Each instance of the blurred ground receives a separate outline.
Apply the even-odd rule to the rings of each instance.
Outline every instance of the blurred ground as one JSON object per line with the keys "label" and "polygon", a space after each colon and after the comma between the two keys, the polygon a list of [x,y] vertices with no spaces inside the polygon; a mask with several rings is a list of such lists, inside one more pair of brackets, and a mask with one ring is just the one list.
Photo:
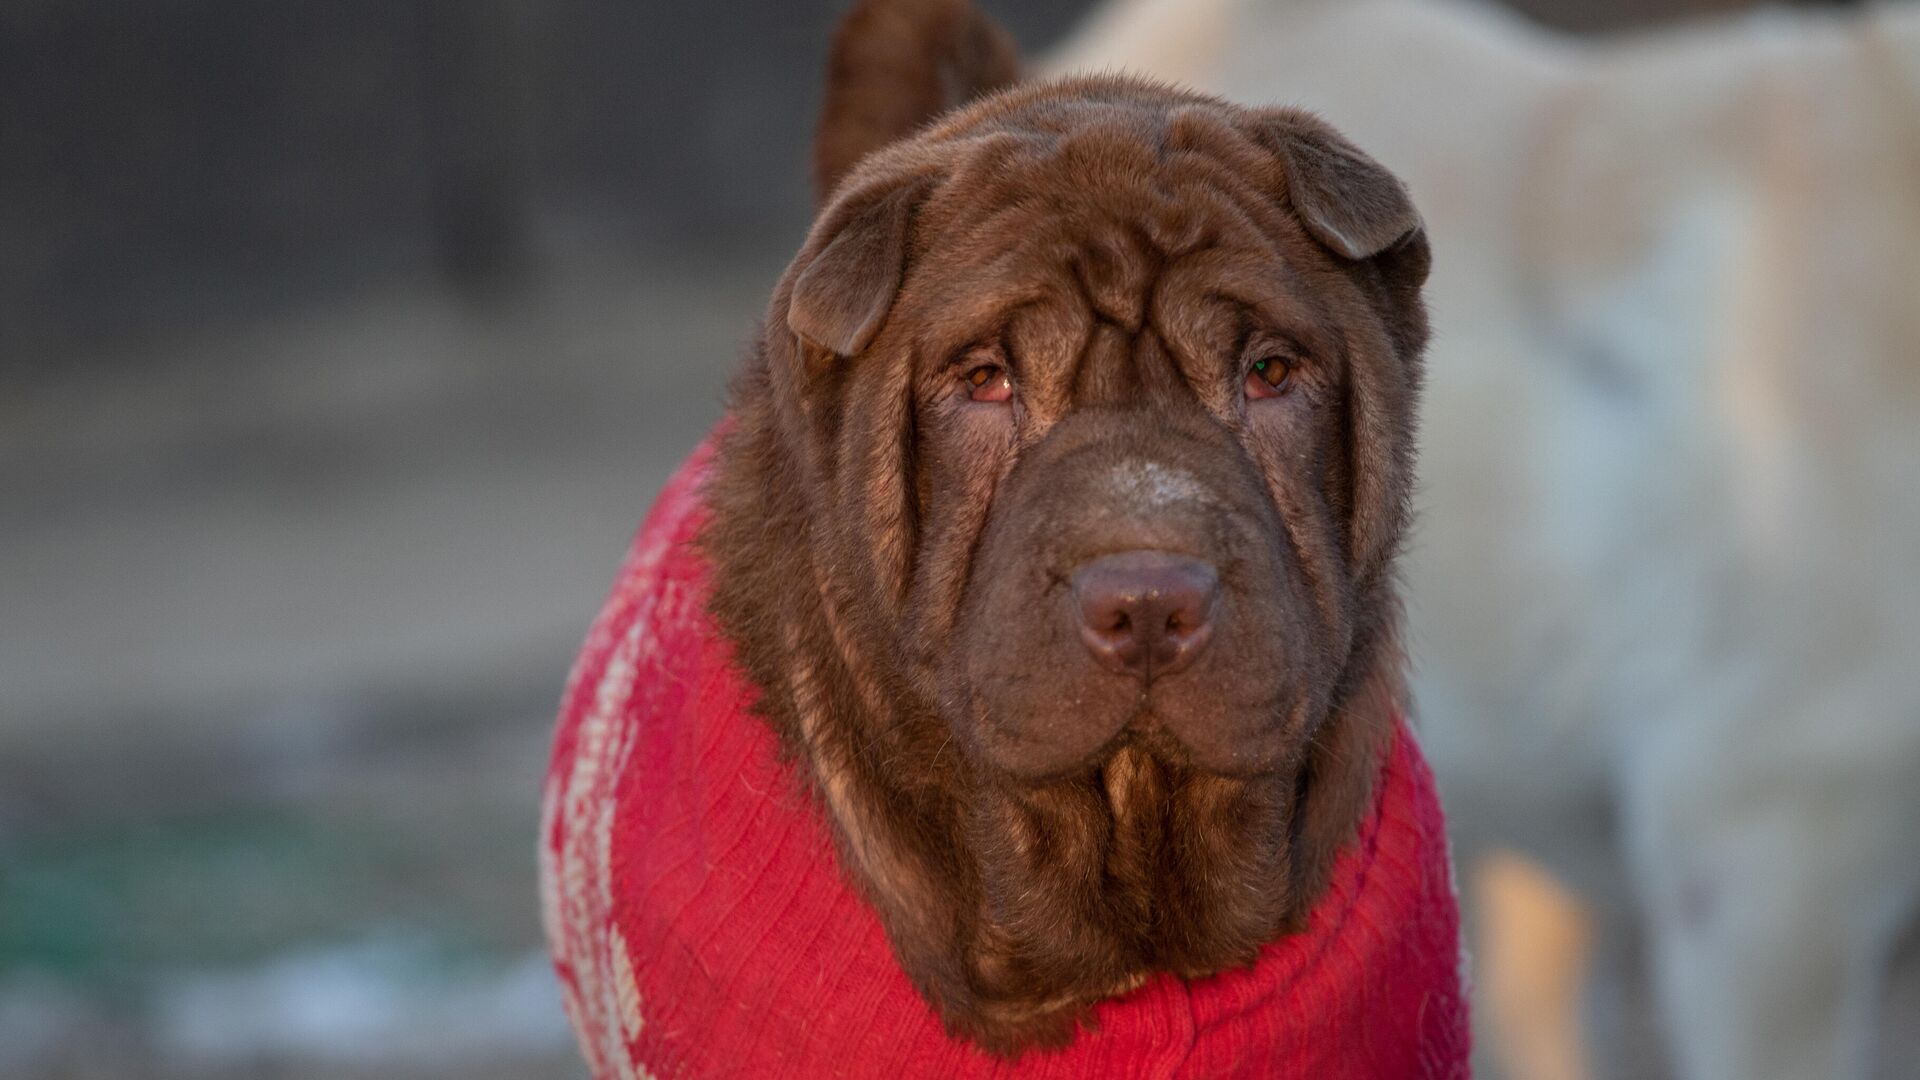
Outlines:
{"label": "blurred ground", "polygon": [[6,612],[0,680],[0,1076],[256,1076],[569,1075],[573,1056],[533,921],[532,826],[553,704],[569,658],[650,495],[719,411],[722,386],[779,263],[760,266],[600,266],[566,274],[505,306],[478,311],[427,283],[278,319],[143,344],[144,359],[7,398],[0,433],[0,611]]}

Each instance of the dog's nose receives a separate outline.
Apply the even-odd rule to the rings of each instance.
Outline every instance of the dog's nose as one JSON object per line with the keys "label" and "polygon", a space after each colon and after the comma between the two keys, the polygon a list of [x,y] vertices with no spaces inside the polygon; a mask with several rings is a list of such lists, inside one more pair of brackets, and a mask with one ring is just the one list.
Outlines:
{"label": "dog's nose", "polygon": [[1071,576],[1082,638],[1095,657],[1109,668],[1146,679],[1168,674],[1187,666],[1211,637],[1211,621],[1218,595],[1218,577],[1214,567],[1195,559],[1160,551],[1138,550],[1106,555],[1085,563]]}

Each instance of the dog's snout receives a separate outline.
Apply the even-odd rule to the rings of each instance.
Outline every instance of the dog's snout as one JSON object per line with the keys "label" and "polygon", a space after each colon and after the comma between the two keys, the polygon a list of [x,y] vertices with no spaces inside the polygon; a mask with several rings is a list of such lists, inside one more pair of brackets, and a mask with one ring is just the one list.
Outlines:
{"label": "dog's snout", "polygon": [[1081,637],[1098,662],[1117,671],[1147,679],[1170,674],[1188,665],[1210,639],[1219,590],[1218,574],[1211,565],[1196,559],[1160,551],[1138,550],[1101,556],[1082,565],[1071,578]]}

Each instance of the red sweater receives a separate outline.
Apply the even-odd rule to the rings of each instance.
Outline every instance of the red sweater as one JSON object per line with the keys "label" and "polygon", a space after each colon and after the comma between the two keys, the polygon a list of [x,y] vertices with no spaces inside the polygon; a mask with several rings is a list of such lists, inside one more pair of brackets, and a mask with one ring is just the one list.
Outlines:
{"label": "red sweater", "polygon": [[567,1008],[594,1077],[783,1077],[1175,1077],[1450,1078],[1467,1076],[1468,1020],[1461,987],[1457,912],[1441,815],[1430,772],[1402,722],[1376,788],[1376,800],[1303,932],[1267,945],[1255,966],[1189,982],[1166,974],[1096,1008],[1097,1023],[1064,1049],[1003,1061],[949,1036],[898,966],[876,916],[842,877],[822,812],[793,771],[777,761],[775,736],[748,708],[753,695],[703,609],[707,568],[688,546],[703,514],[697,490],[712,452],[703,446],[669,483],[643,526],[569,679],[545,793],[541,853],[544,918]]}

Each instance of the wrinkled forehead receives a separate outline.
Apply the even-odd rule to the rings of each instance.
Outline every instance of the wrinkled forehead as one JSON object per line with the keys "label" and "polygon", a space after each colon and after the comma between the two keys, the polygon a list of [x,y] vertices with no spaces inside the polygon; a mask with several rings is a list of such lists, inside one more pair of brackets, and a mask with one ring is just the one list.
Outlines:
{"label": "wrinkled forehead", "polygon": [[1134,336],[1150,325],[1163,337],[1196,334],[1210,309],[1238,306],[1311,333],[1318,316],[1307,280],[1323,261],[1284,205],[1284,171],[1274,156],[1217,111],[1197,104],[1168,110],[1068,101],[949,139],[949,165],[916,217],[912,250],[900,301],[929,351],[952,350],[1021,311],[1050,319],[1060,334],[1081,337],[1100,324]]}

